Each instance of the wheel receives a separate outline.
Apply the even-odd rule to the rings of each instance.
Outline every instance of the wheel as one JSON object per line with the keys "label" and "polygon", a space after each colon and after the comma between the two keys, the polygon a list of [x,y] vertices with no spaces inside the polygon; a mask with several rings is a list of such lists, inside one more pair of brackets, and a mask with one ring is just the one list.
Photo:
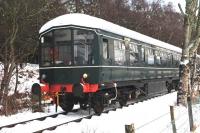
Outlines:
{"label": "wheel", "polygon": [[172,84],[167,82],[166,81],[166,85],[168,93],[171,93],[171,91],[173,88]]}
{"label": "wheel", "polygon": [[103,112],[104,108],[103,102],[102,104],[99,100],[98,102],[95,102],[93,106],[94,112],[99,115]]}
{"label": "wheel", "polygon": [[131,99],[136,99],[135,91],[131,93]]}
{"label": "wheel", "polygon": [[178,82],[174,82],[176,81],[172,82],[173,89],[176,91],[179,89],[179,85]]}
{"label": "wheel", "polygon": [[119,103],[121,107],[122,107],[126,105],[128,100],[126,96],[124,94],[121,98],[120,96]]}
{"label": "wheel", "polygon": [[72,111],[72,110],[74,106],[74,105],[73,101],[70,100],[66,98],[65,94],[64,96],[60,96],[59,102],[59,106],[66,112],[68,112]]}
{"label": "wheel", "polygon": [[100,94],[96,94],[93,99],[92,104],[92,108],[93,108],[95,113],[99,115],[103,112],[104,108],[104,103],[103,96]]}

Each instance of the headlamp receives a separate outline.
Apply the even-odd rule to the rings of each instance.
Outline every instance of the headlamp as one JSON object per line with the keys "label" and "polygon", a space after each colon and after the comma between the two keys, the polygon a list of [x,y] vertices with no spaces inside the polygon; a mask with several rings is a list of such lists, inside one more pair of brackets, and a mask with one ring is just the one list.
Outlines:
{"label": "headlamp", "polygon": [[42,73],[41,78],[43,81],[46,77],[46,75],[44,74],[43,75]]}
{"label": "headlamp", "polygon": [[83,75],[84,80],[85,79],[89,76],[85,73]]}

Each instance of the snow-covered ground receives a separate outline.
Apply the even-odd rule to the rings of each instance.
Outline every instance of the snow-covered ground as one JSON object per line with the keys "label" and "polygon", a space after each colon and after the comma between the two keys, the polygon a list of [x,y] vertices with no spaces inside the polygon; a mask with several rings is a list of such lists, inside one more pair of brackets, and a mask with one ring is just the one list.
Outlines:
{"label": "snow-covered ground", "polygon": [[[70,124],[58,127],[56,130],[52,131],[45,131],[45,133],[57,132],[58,133],[67,131],[69,133],[81,133],[79,132],[88,133],[121,133],[125,132],[125,125],[128,124],[134,124],[136,133],[172,133],[172,129],[170,119],[170,105],[174,105],[176,100],[176,93],[172,93],[174,94],[169,94],[164,96],[152,99],[144,102],[129,106],[130,107],[125,107],[121,109],[117,109],[117,111],[112,111],[107,114],[103,114],[99,117],[100,116],[95,116],[90,120],[86,119],[79,123],[70,123]],[[175,107],[175,115],[177,131],[179,133],[188,133],[190,132],[187,112],[187,108],[183,107]],[[196,110],[200,109],[200,105],[197,105]]]}
{"label": "snow-covered ground", "polygon": [[[107,114],[103,114],[100,116],[94,116],[90,119],[85,119],[78,123],[74,122],[69,124],[58,127],[52,131],[45,131],[45,133],[55,133],[53,132],[60,133],[64,132],[71,133],[121,133],[125,132],[125,124],[134,124],[136,133],[145,133],[149,132],[154,133],[172,133],[172,129],[170,115],[170,105],[175,105],[176,99],[176,91],[174,93],[152,99],[132,105],[128,107],[124,107],[115,111],[111,111]],[[23,125],[23,124],[17,126],[13,128],[3,128],[0,132],[5,133],[19,132],[23,133],[32,132],[39,128],[52,125],[55,123],[57,124],[64,121],[68,121],[79,117],[84,115],[80,113],[74,114],[76,113],[69,113],[67,116],[61,115],[54,121],[53,118],[50,118],[41,123],[41,121],[34,121],[34,123],[28,124]],[[30,111],[26,111],[12,116],[6,117],[0,117],[0,126],[6,125],[6,124],[28,119],[35,118],[47,115],[55,112],[54,107],[48,107],[44,113],[31,113]],[[179,106],[175,106],[174,108],[176,128],[178,133],[190,133],[189,127],[188,114],[186,107]],[[193,107],[194,118],[194,122],[197,127],[200,123],[200,105],[198,104]],[[195,133],[200,133],[200,129],[196,129]],[[63,111],[60,108],[59,111]]]}
{"label": "snow-covered ground", "polygon": [[[33,83],[37,83],[40,81],[38,80],[39,74],[39,66],[36,64],[32,64],[26,63],[28,64],[23,64],[23,68],[17,67],[19,68],[18,81],[18,85],[17,90],[19,93],[30,92],[31,89],[30,89]],[[10,89],[9,93],[11,96],[14,92],[16,82],[15,71],[13,73],[13,77],[11,79],[10,86],[9,84],[9,89]],[[3,70],[3,66],[0,61],[0,81],[2,80]]]}
{"label": "snow-covered ground", "polygon": [[[103,114],[100,116],[94,116],[90,119],[85,119],[78,123],[74,122],[69,124],[58,127],[52,131],[45,131],[45,133],[57,132],[78,133],[121,133],[125,132],[125,124],[134,124],[135,130],[136,133],[172,133],[172,128],[170,116],[170,106],[174,106],[175,120],[176,128],[178,133],[189,133],[189,121],[187,108],[182,106],[176,106],[176,92],[163,96],[157,97],[143,102],[137,103],[128,107],[124,107],[115,111],[111,111],[107,114]],[[60,115],[57,119],[49,118],[44,121],[35,121],[32,123],[26,124],[22,124],[18,125],[13,128],[3,128],[0,132],[5,133],[19,132],[23,133],[32,132],[39,128],[46,126],[47,127],[53,124],[71,120],[87,114],[88,113],[78,113],[68,113],[68,116]],[[20,77],[19,92],[30,91],[31,86],[34,82],[38,82],[38,65],[27,64],[27,66],[22,70],[20,70]],[[55,113],[55,108],[52,106],[46,108],[44,113],[33,113],[29,110],[25,110],[18,114],[6,117],[4,116],[0,116],[0,126],[6,125],[10,123],[13,123],[43,116]],[[200,121],[200,104],[193,105],[193,110],[194,124],[198,127],[195,133],[200,133],[200,127],[199,129]],[[62,111],[59,107],[59,112]],[[13,85],[15,80],[13,78]]]}
{"label": "snow-covered ground", "polygon": [[[30,89],[33,83],[39,83],[38,76],[39,78],[39,66],[36,64],[32,64],[26,63],[28,64],[24,65],[23,69],[20,69],[19,67],[19,77],[18,75],[19,79],[18,77],[19,84],[18,85],[18,89],[17,89],[19,93],[22,93],[28,91],[26,92],[30,92],[31,89]],[[15,76],[13,76],[11,80],[10,87],[11,89],[10,94],[11,94],[14,92],[12,91],[15,85]]]}

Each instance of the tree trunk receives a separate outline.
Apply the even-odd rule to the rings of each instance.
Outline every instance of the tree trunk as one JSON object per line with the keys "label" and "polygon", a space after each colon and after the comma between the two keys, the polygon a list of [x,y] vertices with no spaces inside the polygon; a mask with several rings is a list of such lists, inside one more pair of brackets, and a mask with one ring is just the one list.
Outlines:
{"label": "tree trunk", "polygon": [[75,0],[76,12],[76,13],[80,13],[80,0]]}
{"label": "tree trunk", "polygon": [[[5,103],[2,101],[5,101],[7,96],[8,96],[9,88],[10,81],[12,77],[13,71],[15,69],[15,65],[14,60],[15,62],[14,55],[14,48],[11,48],[11,52],[12,50],[11,54],[7,54],[9,53],[5,52],[5,58],[3,64],[4,68],[3,66],[4,72],[1,84],[1,90],[0,90],[2,94],[1,98],[0,99],[0,104]],[[4,49],[7,51],[7,48]]]}
{"label": "tree trunk", "polygon": [[16,62],[16,80],[15,87],[14,94],[16,94],[18,86],[18,81],[19,83],[18,78],[18,64]]}
{"label": "tree trunk", "polygon": [[190,73],[189,68],[190,70],[189,63],[189,46],[188,48],[191,39],[192,29],[191,18],[192,20],[192,13],[191,15],[193,8],[191,2],[192,1],[186,1],[186,14],[189,14],[184,16],[184,42],[182,50],[182,54],[181,63],[179,68],[180,74],[180,87],[177,94],[177,104],[182,103],[180,104],[187,105],[187,93],[189,89],[189,77]]}
{"label": "tree trunk", "polygon": [[189,83],[189,73],[190,75],[189,67],[184,65],[180,65],[179,69],[180,73],[180,82],[179,86],[180,85],[178,90],[177,97],[177,103],[178,105],[181,104],[185,106],[187,105],[187,95]]}

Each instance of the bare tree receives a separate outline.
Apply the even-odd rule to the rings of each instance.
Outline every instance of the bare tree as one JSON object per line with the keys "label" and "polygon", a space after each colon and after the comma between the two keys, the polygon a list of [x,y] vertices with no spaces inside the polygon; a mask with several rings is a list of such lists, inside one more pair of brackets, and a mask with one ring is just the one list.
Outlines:
{"label": "bare tree", "polygon": [[195,77],[194,67],[193,62],[194,64],[193,58],[196,53],[198,47],[200,42],[200,12],[199,5],[200,7],[198,0],[186,0],[185,14],[182,10],[181,6],[179,5],[180,8],[184,17],[184,40],[182,54],[181,62],[180,67],[180,86],[177,98],[178,103],[180,103],[186,105],[187,101],[186,99],[191,97],[191,93],[192,85],[191,79]]}
{"label": "bare tree", "polygon": [[54,0],[18,0],[12,1],[14,0],[2,0],[0,3],[0,19],[1,17],[0,26],[0,61],[3,65],[3,73],[0,86],[0,104],[4,98],[8,95],[9,89],[9,84],[14,71],[17,67],[20,62],[25,62],[27,57],[34,54],[37,48],[38,33],[39,27],[40,29],[41,24],[53,17],[60,15],[65,12],[65,10],[60,1]]}

